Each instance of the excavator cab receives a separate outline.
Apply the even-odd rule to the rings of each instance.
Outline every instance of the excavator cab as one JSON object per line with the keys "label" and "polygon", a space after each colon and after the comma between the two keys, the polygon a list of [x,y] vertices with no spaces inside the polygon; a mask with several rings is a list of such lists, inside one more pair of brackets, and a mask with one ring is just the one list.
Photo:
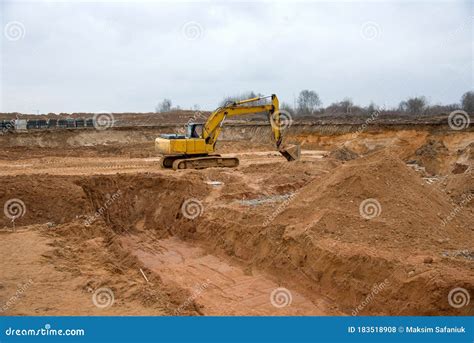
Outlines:
{"label": "excavator cab", "polygon": [[204,124],[192,123],[188,123],[186,126],[186,138],[198,138],[202,137],[202,132]]}

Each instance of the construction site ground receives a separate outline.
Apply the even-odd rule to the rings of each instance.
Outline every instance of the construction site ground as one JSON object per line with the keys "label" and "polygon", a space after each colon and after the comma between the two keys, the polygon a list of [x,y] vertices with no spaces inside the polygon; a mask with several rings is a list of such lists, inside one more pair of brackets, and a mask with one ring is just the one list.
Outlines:
{"label": "construction site ground", "polygon": [[[20,216],[0,215],[0,315],[472,315],[474,300],[462,307],[451,306],[449,295],[453,289],[462,288],[474,296],[474,178],[472,172],[474,149],[474,132],[438,128],[410,127],[353,133],[311,133],[310,129],[296,130],[289,138],[289,142],[302,144],[302,160],[289,163],[275,150],[270,141],[246,140],[252,129],[224,133],[224,140],[218,143],[218,152],[241,159],[237,169],[216,168],[178,171],[160,169],[160,157],[154,152],[153,137],[159,133],[140,129],[81,132],[54,132],[11,134],[0,137],[4,147],[0,154],[0,204],[20,200]],[[96,291],[108,289],[106,305],[101,306]]]}

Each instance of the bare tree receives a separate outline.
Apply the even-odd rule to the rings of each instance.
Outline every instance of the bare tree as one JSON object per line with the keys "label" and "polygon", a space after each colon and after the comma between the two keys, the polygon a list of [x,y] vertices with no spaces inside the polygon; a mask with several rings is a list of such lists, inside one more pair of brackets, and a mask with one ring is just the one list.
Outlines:
{"label": "bare tree", "polygon": [[415,97],[407,99],[406,101],[402,101],[399,105],[399,110],[406,113],[414,115],[423,114],[425,111],[427,107],[427,102],[425,97],[421,96],[422,97]]}
{"label": "bare tree", "polygon": [[352,99],[346,97],[341,101],[333,103],[325,109],[325,113],[328,114],[358,114],[364,111],[359,107],[354,105]]}
{"label": "bare tree", "polygon": [[440,104],[437,104],[433,105],[427,106],[424,112],[425,114],[430,115],[446,114],[459,109],[461,105],[457,104],[452,104],[444,105]]}
{"label": "bare tree", "polygon": [[286,102],[282,102],[281,104],[280,102],[280,111],[288,112],[289,114],[293,116],[295,113],[295,111],[293,107],[287,103]]}
{"label": "bare tree", "polygon": [[463,110],[469,113],[474,113],[474,93],[473,91],[469,91],[465,93],[464,93],[461,99],[461,102]]}
{"label": "bare tree", "polygon": [[366,112],[371,115],[372,114],[378,109],[377,105],[373,102],[371,102],[365,109]]}
{"label": "bare tree", "polygon": [[169,112],[171,109],[172,105],[172,101],[170,99],[166,99],[166,97],[163,101],[158,104],[155,108],[155,112],[158,113]]}
{"label": "bare tree", "polygon": [[349,114],[352,113],[352,108],[354,107],[354,103],[353,103],[352,99],[345,97],[339,104],[339,105],[344,111],[344,112]]}
{"label": "bare tree", "polygon": [[[244,92],[239,95],[227,96],[219,103],[220,106],[224,106],[230,103],[238,101],[243,100],[259,97],[263,97],[263,95],[259,93],[257,95],[255,92],[251,91],[246,91],[248,92]],[[249,106],[261,105],[266,104],[267,101],[264,99],[250,103],[248,103],[248,107]]]}
{"label": "bare tree", "polygon": [[297,100],[298,106],[298,113],[304,115],[313,114],[321,105],[321,101],[318,94],[314,91],[310,90],[302,90],[299,95]]}

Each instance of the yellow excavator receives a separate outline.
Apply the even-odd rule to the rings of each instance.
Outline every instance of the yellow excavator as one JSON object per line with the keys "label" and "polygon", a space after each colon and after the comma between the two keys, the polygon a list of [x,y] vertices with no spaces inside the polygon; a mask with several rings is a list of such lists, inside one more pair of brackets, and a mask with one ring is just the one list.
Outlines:
{"label": "yellow excavator", "polygon": [[[274,94],[266,97],[257,97],[245,100],[228,102],[223,106],[216,109],[203,124],[193,123],[186,124],[186,135],[176,134],[163,134],[155,140],[155,147],[157,152],[163,155],[161,162],[163,168],[171,168],[175,170],[182,169],[200,169],[212,167],[236,167],[240,164],[237,157],[223,157],[215,153],[216,143],[225,120],[232,117],[267,112],[269,116],[273,137],[277,150],[289,161],[293,161],[299,159],[300,155],[300,145],[292,145],[285,148],[281,147],[282,139],[282,130],[278,97]],[[265,100],[271,97],[271,103],[263,104],[257,104]]]}

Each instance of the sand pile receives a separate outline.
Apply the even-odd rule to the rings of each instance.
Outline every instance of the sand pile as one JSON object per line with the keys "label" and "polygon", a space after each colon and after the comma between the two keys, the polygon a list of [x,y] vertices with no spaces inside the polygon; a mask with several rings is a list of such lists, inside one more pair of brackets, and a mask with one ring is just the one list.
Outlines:
{"label": "sand pile", "polygon": [[474,174],[471,172],[455,175],[451,175],[447,177],[443,184],[445,188],[446,192],[452,199],[457,205],[464,203],[464,205],[469,207],[474,208]]}
{"label": "sand pile", "polygon": [[349,242],[356,242],[393,247],[405,246],[409,248],[425,249],[430,249],[436,241],[448,238],[453,241],[462,241],[469,238],[470,228],[465,225],[469,220],[459,220],[466,213],[461,213],[447,222],[445,220],[451,212],[452,206],[447,196],[426,183],[402,161],[385,153],[377,153],[370,156],[349,162],[335,169],[333,173],[315,180],[300,190],[281,214],[276,217],[274,222],[288,226],[287,230],[306,231],[317,237],[322,235]]}
{"label": "sand pile", "polygon": [[329,157],[337,159],[343,161],[347,161],[355,159],[359,157],[359,155],[345,146],[336,149],[330,152]]}

